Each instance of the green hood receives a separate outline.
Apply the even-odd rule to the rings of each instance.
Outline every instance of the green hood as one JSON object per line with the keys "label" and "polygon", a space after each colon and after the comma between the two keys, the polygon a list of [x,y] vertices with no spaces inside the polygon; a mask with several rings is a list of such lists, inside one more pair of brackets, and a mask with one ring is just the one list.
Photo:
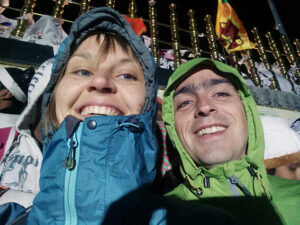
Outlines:
{"label": "green hood", "polygon": [[[253,166],[254,168],[263,167],[264,153],[264,139],[263,130],[255,102],[244,80],[237,70],[221,62],[205,58],[197,58],[181,64],[171,76],[165,89],[162,110],[163,108],[163,119],[166,125],[167,130],[173,143],[180,155],[182,162],[182,175],[188,174],[193,180],[201,172],[205,171],[205,172],[209,177],[217,174],[224,173],[227,178],[231,176],[236,170],[240,170],[244,165],[249,164]],[[189,73],[195,66],[203,66],[203,69],[207,68],[215,71],[231,81],[237,89],[245,109],[247,120],[249,133],[248,140],[248,149],[247,154],[242,160],[228,162],[222,165],[216,166],[209,170],[207,170],[201,167],[198,168],[181,144],[175,130],[174,116],[173,97],[176,87],[187,77]]]}
{"label": "green hood", "polygon": [[[233,215],[246,221],[250,224],[300,224],[299,206],[300,202],[300,182],[271,176],[267,176],[264,164],[264,138],[263,129],[257,109],[256,104],[251,94],[242,77],[237,70],[227,65],[217,61],[206,58],[197,58],[181,64],[170,78],[164,93],[162,109],[163,113],[163,117],[168,133],[173,144],[179,153],[181,160],[180,171],[185,180],[165,196],[187,200],[200,200],[205,203],[217,206],[229,212]],[[242,159],[227,162],[223,164],[217,165],[208,170],[203,167],[198,167],[184,149],[176,133],[174,119],[174,115],[173,96],[176,88],[190,73],[189,72],[196,66],[205,69],[210,69],[214,71],[218,74],[230,80],[235,86],[243,103],[247,119],[248,131],[248,146],[246,155]],[[233,196],[240,196],[238,205]],[[246,194],[249,198],[243,198]],[[244,192],[246,188],[248,192]]]}

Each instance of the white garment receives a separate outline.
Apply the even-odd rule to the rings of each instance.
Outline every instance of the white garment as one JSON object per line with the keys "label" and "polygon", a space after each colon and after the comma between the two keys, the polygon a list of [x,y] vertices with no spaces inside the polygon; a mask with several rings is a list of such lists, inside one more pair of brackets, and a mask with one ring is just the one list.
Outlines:
{"label": "white garment", "polygon": [[19,114],[12,114],[0,113],[0,130],[1,128],[12,127],[16,125],[16,122],[20,116]]}
{"label": "white garment", "polygon": [[291,128],[290,128],[288,124],[283,118],[263,115],[261,119],[263,125],[265,142],[265,147],[264,158],[269,159],[282,156],[296,152],[300,152],[300,136]]}
{"label": "white garment", "polygon": [[27,28],[22,39],[22,40],[39,44],[52,46],[54,51],[54,54],[56,54],[62,41],[67,37],[67,34],[63,29],[60,23],[60,19],[47,15],[43,15],[37,20],[35,24],[32,25]]}
{"label": "white garment", "polygon": [[11,35],[10,34],[13,29],[14,29],[17,24],[17,20],[13,19],[10,19],[0,14],[0,37],[9,38]]}
{"label": "white garment", "polygon": [[27,105],[21,114],[16,124],[16,128],[19,133],[19,135],[8,150],[4,154],[0,166],[0,184],[11,188],[0,197],[0,204],[4,204],[10,202],[14,202],[26,207],[30,206],[35,196],[39,190],[39,182],[40,170],[42,159],[42,152],[30,129],[31,125],[34,121],[37,113],[40,113],[37,108],[37,101],[44,91],[50,78],[51,69],[53,62],[52,57],[41,65],[34,75],[31,81],[28,92],[28,103]]}

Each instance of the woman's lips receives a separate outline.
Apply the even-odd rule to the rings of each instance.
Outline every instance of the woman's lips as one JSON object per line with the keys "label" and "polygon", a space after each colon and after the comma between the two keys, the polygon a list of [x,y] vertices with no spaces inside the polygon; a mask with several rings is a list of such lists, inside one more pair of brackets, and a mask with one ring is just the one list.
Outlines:
{"label": "woman's lips", "polygon": [[80,112],[81,116],[95,115],[106,115],[113,116],[122,115],[122,113],[117,109],[113,107],[107,106],[92,105],[90,106],[86,106],[82,108]]}

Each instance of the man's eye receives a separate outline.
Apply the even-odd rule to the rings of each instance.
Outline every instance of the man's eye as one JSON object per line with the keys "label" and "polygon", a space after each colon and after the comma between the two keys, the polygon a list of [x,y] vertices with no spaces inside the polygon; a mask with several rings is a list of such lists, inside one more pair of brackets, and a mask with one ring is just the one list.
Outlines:
{"label": "man's eye", "polygon": [[220,92],[216,93],[216,96],[219,97],[226,97],[230,96],[230,94],[225,92]]}
{"label": "man's eye", "polygon": [[92,73],[86,70],[79,70],[75,72],[77,74],[81,76],[90,76],[91,74]]}
{"label": "man's eye", "polygon": [[130,74],[122,74],[119,76],[121,79],[128,80],[136,80],[136,77],[134,75]]}
{"label": "man's eye", "polygon": [[187,101],[184,101],[178,105],[177,109],[179,109],[183,108],[191,103],[191,101],[189,100],[185,100]]}

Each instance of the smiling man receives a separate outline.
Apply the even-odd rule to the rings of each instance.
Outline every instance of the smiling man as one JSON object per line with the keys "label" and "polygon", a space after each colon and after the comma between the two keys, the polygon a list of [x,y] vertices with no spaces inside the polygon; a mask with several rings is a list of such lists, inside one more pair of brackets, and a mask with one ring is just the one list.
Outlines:
{"label": "smiling man", "polygon": [[300,213],[294,210],[300,202],[300,192],[299,183],[267,175],[264,163],[264,139],[263,130],[255,102],[242,77],[237,70],[220,62],[205,58],[197,58],[184,63],[172,74],[164,93],[163,106],[163,118],[170,138],[180,157],[180,170],[183,182],[166,195],[169,197],[186,200],[198,200],[218,207],[227,211],[244,224],[299,224]]}
{"label": "smiling man", "polygon": [[218,75],[213,71],[208,69],[204,69],[194,73],[178,86],[174,94],[174,109],[175,127],[183,146],[197,165],[202,165],[209,169],[217,164],[224,163],[227,161],[239,159],[245,156],[248,134],[245,112],[237,91],[230,81]]}

